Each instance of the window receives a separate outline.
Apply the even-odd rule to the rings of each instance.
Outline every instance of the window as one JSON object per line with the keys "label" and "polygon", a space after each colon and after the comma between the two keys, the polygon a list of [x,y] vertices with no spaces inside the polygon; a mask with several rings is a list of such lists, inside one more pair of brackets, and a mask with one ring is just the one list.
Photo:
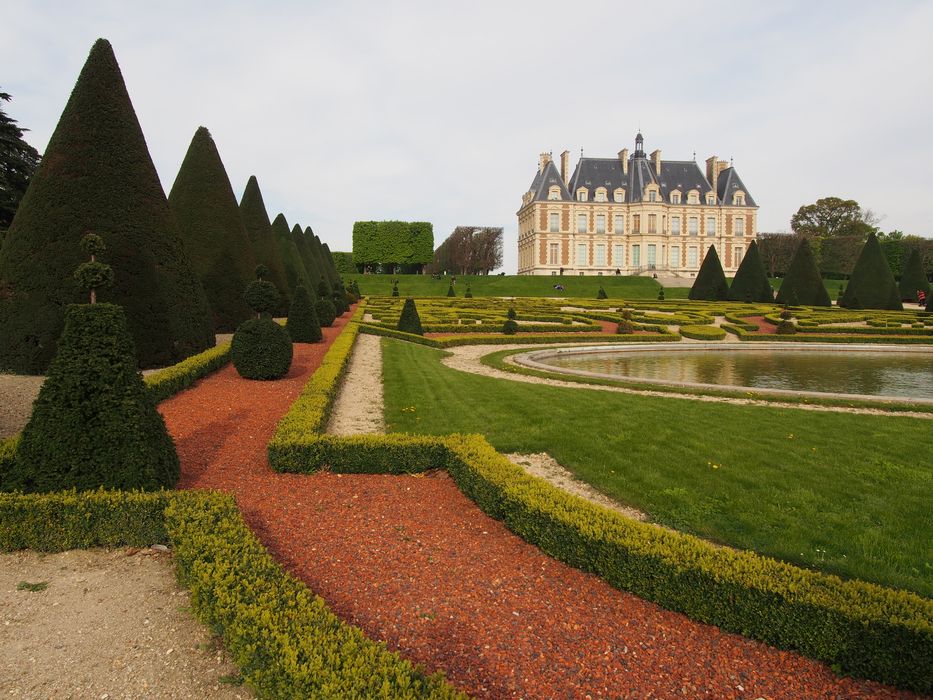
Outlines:
{"label": "window", "polygon": [[617,267],[621,267],[624,263],[624,245],[618,244],[613,246],[613,264]]}
{"label": "window", "polygon": [[697,267],[697,247],[691,245],[688,249],[688,255],[687,266],[692,269]]}
{"label": "window", "polygon": [[699,197],[698,192],[694,191],[688,192],[688,204],[699,204]]}
{"label": "window", "polygon": [[671,235],[680,235],[681,231],[681,221],[680,216],[673,216],[671,220]]}
{"label": "window", "polygon": [[739,217],[735,219],[735,236],[744,236],[745,232],[745,221],[743,217]]}
{"label": "window", "polygon": [[633,217],[633,233],[638,234],[641,232],[640,227],[640,215],[636,214]]}
{"label": "window", "polygon": [[594,200],[598,202],[607,202],[607,194],[605,188],[601,187],[596,189]]}
{"label": "window", "polygon": [[596,244],[595,249],[595,265],[600,266],[606,266],[606,248],[605,244]]}
{"label": "window", "polygon": [[650,269],[656,267],[656,245],[650,243],[647,247],[647,263]]}
{"label": "window", "polygon": [[559,264],[559,243],[549,243],[549,265],[555,265]]}
{"label": "window", "polygon": [[738,193],[738,192],[734,194],[733,200],[733,204],[739,206],[745,206],[745,197],[744,193]]}
{"label": "window", "polygon": [[675,267],[679,267],[681,263],[680,260],[680,246],[675,246],[670,247],[670,266]]}
{"label": "window", "polygon": [[650,190],[648,194],[648,201],[651,202],[656,202],[657,200],[657,192],[653,190]]}
{"label": "window", "polygon": [[615,214],[613,221],[613,229],[616,234],[624,234],[624,215],[620,214]]}
{"label": "window", "polygon": [[606,234],[606,216],[603,214],[598,214],[596,217],[596,233],[601,234]]}
{"label": "window", "polygon": [[625,201],[625,190],[621,188],[617,188],[614,192],[613,198],[615,202],[620,203]]}
{"label": "window", "polygon": [[657,215],[653,214],[648,214],[648,233],[657,233]]}
{"label": "window", "polygon": [[548,195],[548,200],[559,200],[561,199],[560,195],[560,191],[559,187],[550,187]]}
{"label": "window", "polygon": [[578,201],[582,202],[586,202],[588,198],[587,191],[584,187],[577,190],[577,197]]}
{"label": "window", "polygon": [[672,205],[673,204],[680,204],[681,202],[681,195],[679,192],[675,192],[670,195]]}
{"label": "window", "polygon": [[577,219],[577,233],[585,233],[587,230],[587,214],[578,214]]}
{"label": "window", "polygon": [[587,244],[578,244],[577,249],[577,262],[578,266],[584,266],[588,265],[587,258]]}
{"label": "window", "polygon": [[706,217],[706,236],[714,236],[716,233],[716,221],[715,217]]}
{"label": "window", "polygon": [[559,213],[555,212],[551,212],[549,215],[549,232],[559,232]]}
{"label": "window", "polygon": [[698,217],[688,217],[688,231],[689,235],[694,236],[698,236]]}
{"label": "window", "polygon": [[744,252],[744,248],[740,246],[735,248],[734,254],[735,260],[735,266],[738,267],[742,260]]}
{"label": "window", "polygon": [[631,258],[631,264],[636,267],[640,265],[640,245],[636,244],[632,245]]}
{"label": "window", "polygon": [[715,205],[716,203],[716,198],[714,194],[710,192],[711,193],[707,193],[706,197],[706,201],[707,205]]}

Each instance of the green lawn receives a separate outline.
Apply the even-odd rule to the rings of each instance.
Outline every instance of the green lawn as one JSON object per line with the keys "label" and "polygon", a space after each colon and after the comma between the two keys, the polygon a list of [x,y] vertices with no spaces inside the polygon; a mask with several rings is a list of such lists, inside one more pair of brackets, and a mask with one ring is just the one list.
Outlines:
{"label": "green lawn", "polygon": [[441,351],[393,340],[383,340],[386,423],[389,431],[435,434],[474,432],[483,434],[502,452],[547,452],[585,481],[618,500],[646,511],[654,520],[700,536],[814,568],[933,595],[933,465],[933,424],[925,420],[701,402],[525,384],[462,373],[440,365]]}

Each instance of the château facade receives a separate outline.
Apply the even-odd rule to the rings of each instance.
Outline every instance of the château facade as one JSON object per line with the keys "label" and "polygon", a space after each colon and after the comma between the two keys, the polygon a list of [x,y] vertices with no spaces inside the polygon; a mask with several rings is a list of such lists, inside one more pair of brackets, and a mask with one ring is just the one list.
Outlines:
{"label": "ch\u00e2teau facade", "polygon": [[750,241],[756,238],[757,205],[730,163],[711,157],[706,161],[705,175],[696,161],[662,161],[660,149],[645,156],[642,134],[638,133],[633,154],[625,148],[614,158],[580,158],[572,175],[569,171],[569,151],[562,152],[559,172],[549,153],[541,153],[538,171],[518,210],[518,273],[528,275],[596,275],[662,273],[668,276],[695,277],[709,247],[714,243],[726,273],[735,273]]}

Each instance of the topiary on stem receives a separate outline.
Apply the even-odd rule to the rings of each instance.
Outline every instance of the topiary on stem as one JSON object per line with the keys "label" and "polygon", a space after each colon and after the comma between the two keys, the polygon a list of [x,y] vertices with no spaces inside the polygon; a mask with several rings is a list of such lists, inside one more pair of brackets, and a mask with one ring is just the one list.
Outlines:
{"label": "topiary on stem", "polygon": [[396,280],[393,284],[391,295],[393,297],[398,297],[400,296],[398,286],[398,281]]}
{"label": "topiary on stem", "polygon": [[659,301],[664,301],[665,299],[665,292],[663,286],[661,286],[658,292],[657,299]]}
{"label": "topiary on stem", "polygon": [[255,271],[260,278],[248,284],[244,296],[257,317],[246,321],[239,326],[234,334],[231,346],[231,360],[239,375],[247,379],[264,380],[278,379],[287,373],[291,364],[293,353],[292,341],[288,331],[273,320],[270,315],[280,302],[280,297],[274,285],[261,279],[265,269],[261,264]]}
{"label": "topiary on stem", "polygon": [[89,290],[90,298],[90,304],[96,304],[96,293],[98,288],[108,288],[113,285],[114,277],[112,267],[96,260],[96,256],[104,252],[106,247],[102,238],[96,234],[88,233],[81,239],[80,246],[83,251],[90,256],[90,261],[79,265],[74,275],[80,287]]}
{"label": "topiary on stem", "polygon": [[397,330],[408,333],[419,335],[423,335],[424,331],[420,321],[420,317],[418,313],[414,299],[409,297],[405,301],[397,326]]}
{"label": "topiary on stem", "polygon": [[305,288],[299,284],[294,290],[292,303],[286,324],[286,329],[289,333],[294,343],[315,343],[321,341],[323,337],[320,324],[315,309]]}

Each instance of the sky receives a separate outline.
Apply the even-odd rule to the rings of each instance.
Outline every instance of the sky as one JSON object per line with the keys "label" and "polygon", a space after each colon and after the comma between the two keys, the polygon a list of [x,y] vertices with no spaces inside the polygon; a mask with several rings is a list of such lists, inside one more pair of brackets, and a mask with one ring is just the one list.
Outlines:
{"label": "sky", "polygon": [[310,226],[334,250],[351,250],[353,221],[391,219],[432,221],[436,247],[460,224],[504,228],[504,272],[515,273],[517,257],[517,209],[534,176],[540,153],[570,151],[572,166],[580,156],[613,157],[642,131],[648,153],[659,147],[665,160],[730,158],[760,208],[758,231],[787,231],[795,210],[826,195],[854,199],[881,217],[880,228],[933,238],[929,207],[933,157],[929,128],[933,105],[933,1],[845,2],[601,2],[392,2],[236,1],[181,2],[5,0],[0,45],[0,88],[14,97],[4,110],[28,131],[26,140],[43,152],[94,40],[101,36],[111,41],[163,186],[168,193],[196,128],[211,130],[238,199],[250,175],[257,175],[271,218],[281,210],[291,224]]}

